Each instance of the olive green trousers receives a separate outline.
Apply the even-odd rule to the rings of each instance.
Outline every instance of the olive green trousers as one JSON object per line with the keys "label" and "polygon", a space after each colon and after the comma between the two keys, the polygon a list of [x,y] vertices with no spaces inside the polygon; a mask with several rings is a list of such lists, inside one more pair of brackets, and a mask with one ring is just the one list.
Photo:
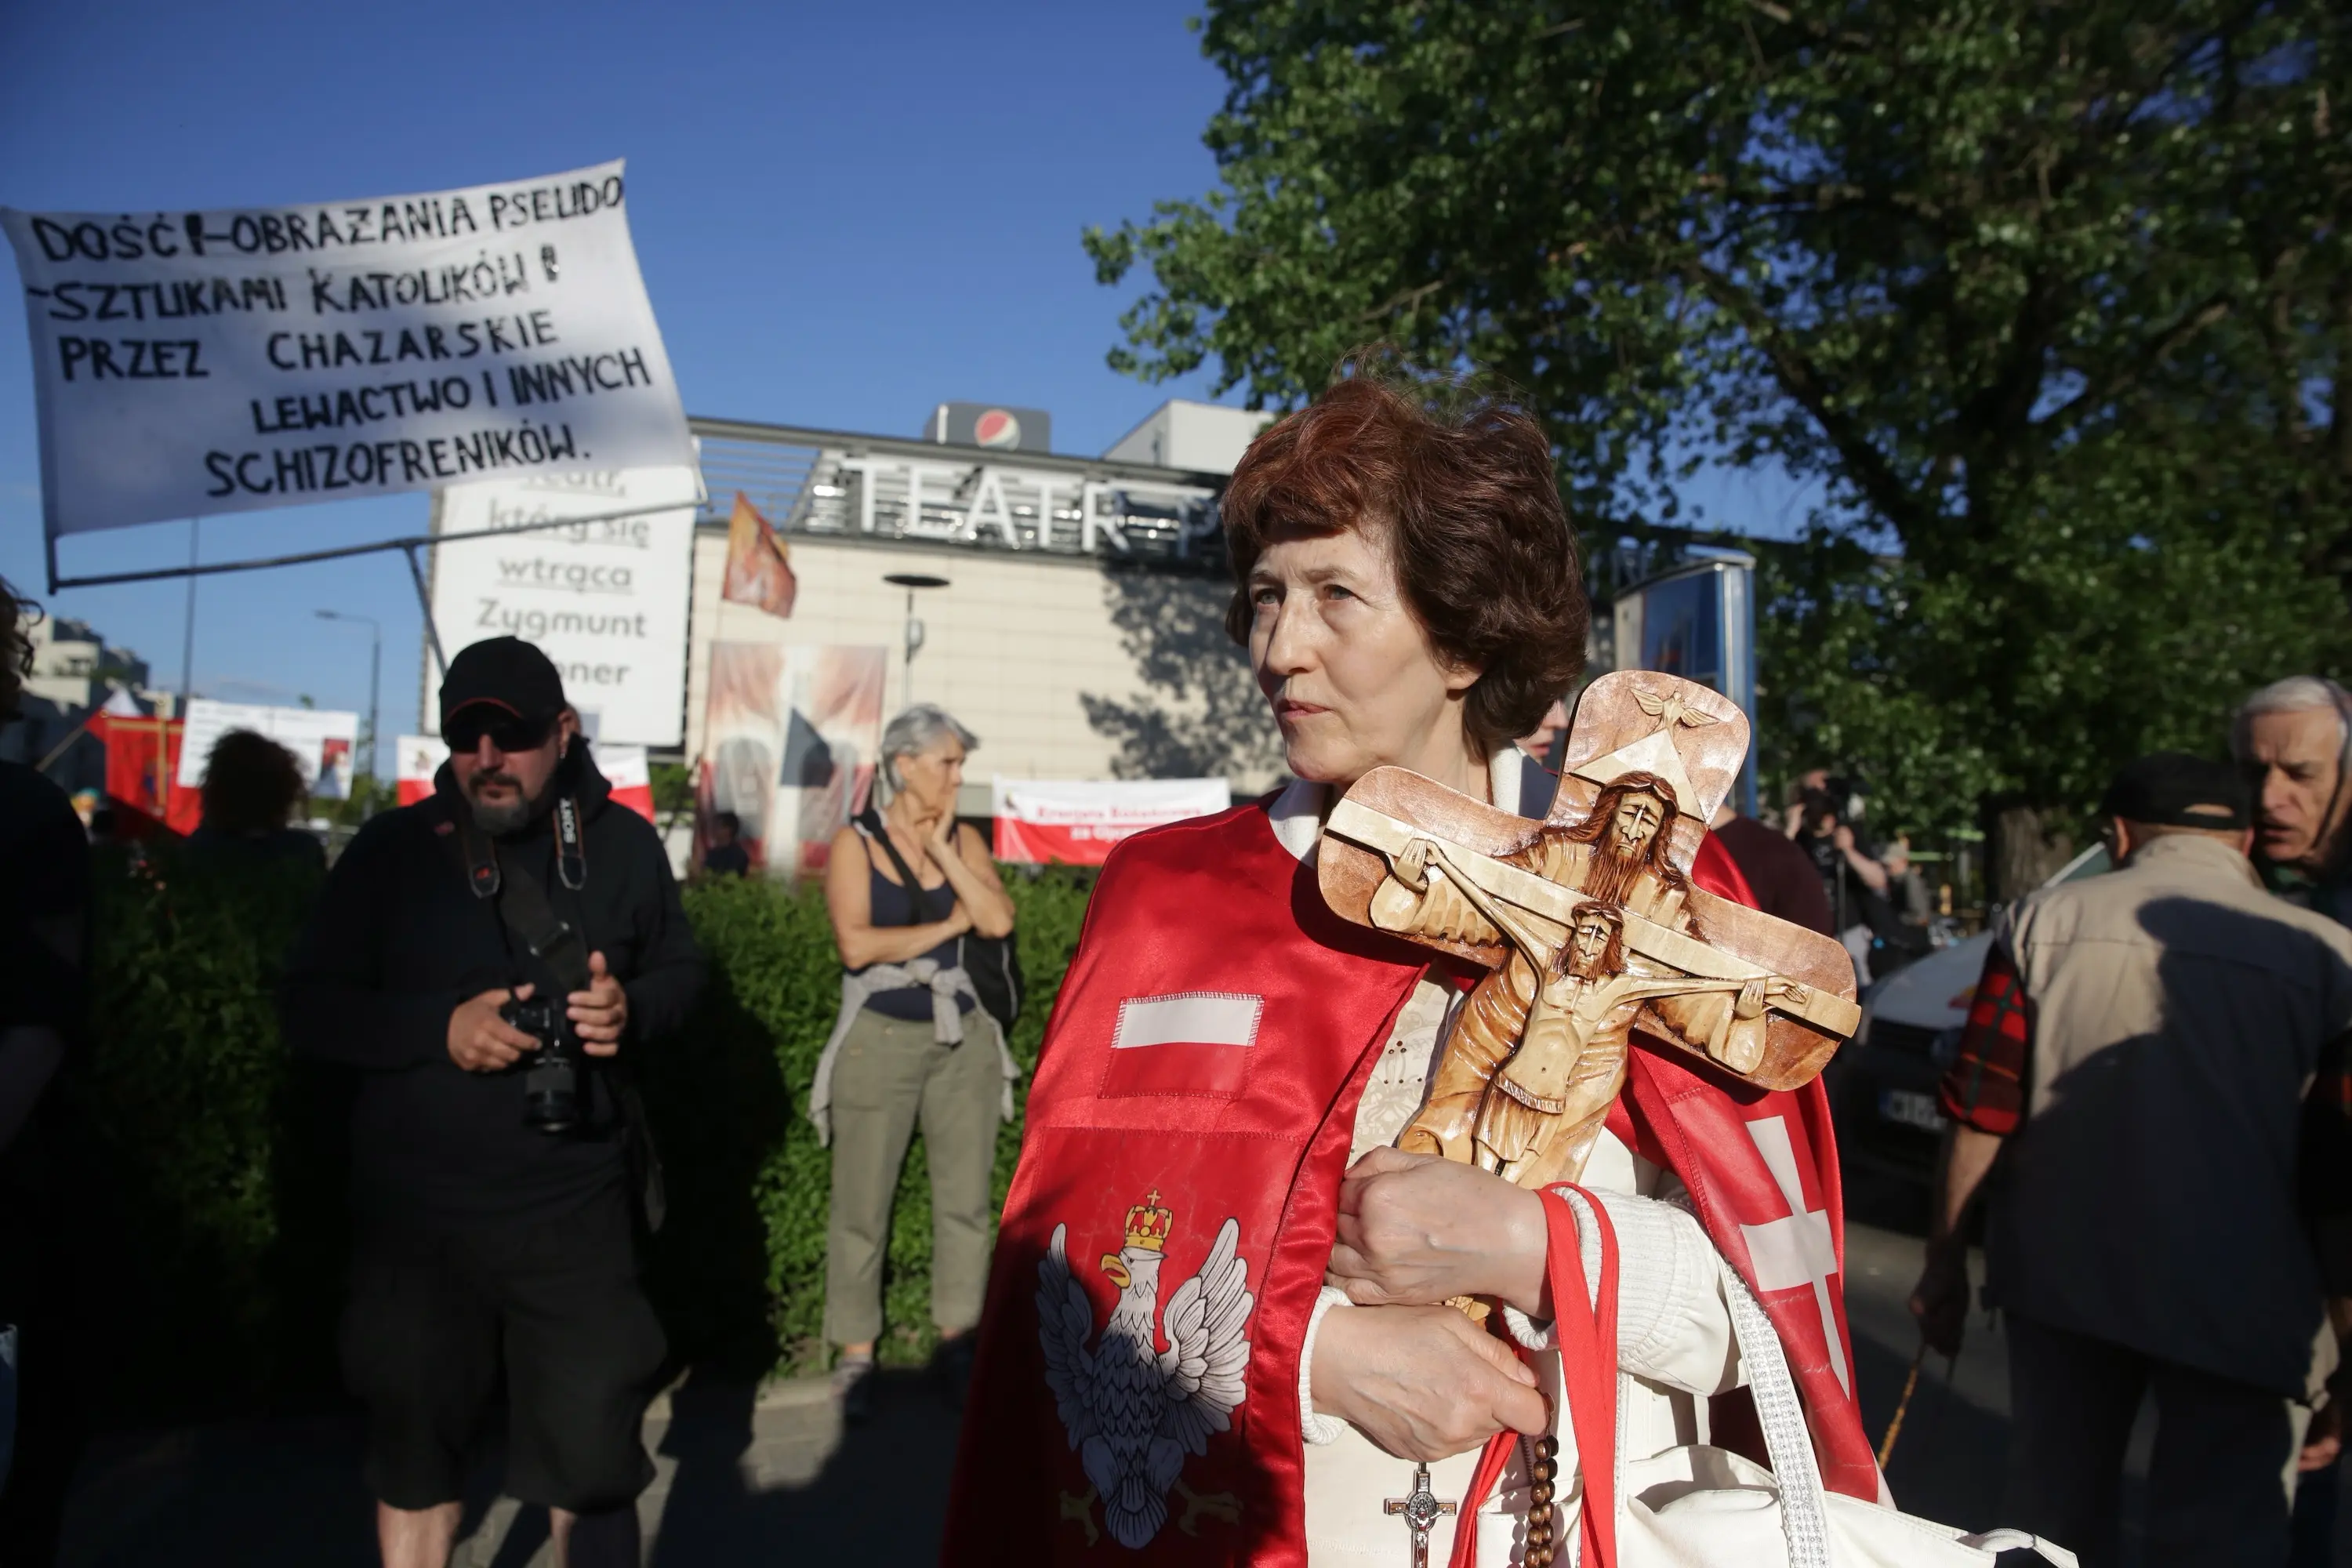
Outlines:
{"label": "olive green trousers", "polygon": [[832,1079],[832,1184],[827,1240],[825,1334],[836,1345],[878,1339],[882,1329],[881,1291],[892,1201],[914,1130],[922,1131],[930,1181],[932,1218],[931,1310],[935,1325],[950,1334],[972,1328],[981,1317],[992,1252],[992,1180],[1003,1083],[996,1023],[979,1008],[963,1016],[964,1040],[952,1047],[936,1042],[932,1023],[894,1019],[869,1009],[861,1012],[843,1043]]}

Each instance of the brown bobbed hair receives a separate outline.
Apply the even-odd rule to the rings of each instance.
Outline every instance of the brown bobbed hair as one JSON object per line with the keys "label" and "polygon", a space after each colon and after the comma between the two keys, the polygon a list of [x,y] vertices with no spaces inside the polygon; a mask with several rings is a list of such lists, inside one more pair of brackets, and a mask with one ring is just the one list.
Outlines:
{"label": "brown bobbed hair", "polygon": [[201,787],[202,824],[219,832],[239,836],[263,835],[286,827],[306,789],[298,760],[288,748],[253,731],[233,730],[222,734],[212,748]]}
{"label": "brown bobbed hair", "polygon": [[1225,621],[1233,640],[1246,646],[1254,616],[1248,576],[1271,539],[1286,532],[1328,535],[1360,527],[1375,531],[1393,561],[1406,602],[1442,656],[1484,671],[1465,699],[1465,721],[1475,742],[1490,751],[1530,731],[1582,672],[1590,612],[1549,444],[1538,422],[1513,400],[1486,391],[1420,383],[1363,353],[1352,357],[1316,402],[1272,425],[1253,442],[1232,476],[1222,504],[1226,545],[1238,585]]}

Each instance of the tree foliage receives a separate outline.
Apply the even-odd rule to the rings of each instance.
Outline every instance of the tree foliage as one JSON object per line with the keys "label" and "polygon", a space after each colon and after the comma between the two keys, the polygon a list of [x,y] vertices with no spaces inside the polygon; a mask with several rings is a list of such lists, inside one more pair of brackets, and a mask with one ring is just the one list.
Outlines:
{"label": "tree foliage", "polygon": [[1207,132],[1220,187],[1085,240],[1107,284],[1149,270],[1112,364],[1152,379],[1207,366],[1258,405],[1302,401],[1354,344],[1380,338],[1441,369],[1476,363],[1516,380],[1551,427],[1570,505],[1601,533],[1675,524],[1696,455],[1780,467],[1822,498],[1804,549],[1775,556],[1766,723],[1786,743],[1861,763],[1916,820],[1961,821],[1996,805],[2081,806],[2120,757],[2159,742],[2216,743],[2221,710],[2251,681],[2343,659],[2352,548],[2352,426],[2335,390],[2352,335],[2345,219],[2352,200],[2352,20],[2326,4],[2073,0],[1679,0],[1633,8],[1580,0],[1216,0],[1202,43],[1231,85]]}

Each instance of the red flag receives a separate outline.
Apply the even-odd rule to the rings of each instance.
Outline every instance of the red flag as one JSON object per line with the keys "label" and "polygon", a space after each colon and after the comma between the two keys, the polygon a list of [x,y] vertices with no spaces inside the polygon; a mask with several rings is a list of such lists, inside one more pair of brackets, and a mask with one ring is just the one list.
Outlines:
{"label": "red flag", "polygon": [[729,527],[729,546],[721,596],[729,601],[754,605],[781,618],[790,618],[796,595],[796,578],[788,563],[786,548],[761,513],[738,490]]}
{"label": "red flag", "polygon": [[[159,825],[179,834],[192,832],[201,818],[201,791],[178,785],[175,782],[184,725],[179,721],[121,715],[103,710],[91,717],[89,728],[107,747],[107,792],[121,816],[130,822],[147,825],[147,831]],[[133,830],[128,837],[146,837],[148,832]]]}

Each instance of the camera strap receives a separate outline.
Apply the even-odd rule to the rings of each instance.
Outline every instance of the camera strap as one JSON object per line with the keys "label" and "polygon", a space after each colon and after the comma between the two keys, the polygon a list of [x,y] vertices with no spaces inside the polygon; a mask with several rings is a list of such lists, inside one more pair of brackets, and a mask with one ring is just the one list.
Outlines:
{"label": "camera strap", "polygon": [[[477,899],[492,901],[504,928],[552,970],[564,994],[587,988],[591,980],[585,941],[579,931],[558,915],[538,879],[520,865],[505,866],[494,841],[474,822],[470,813],[459,805],[450,811],[469,887]],[[576,892],[585,884],[585,853],[577,803],[568,795],[559,797],[553,814],[559,876],[566,888]]]}
{"label": "camera strap", "polygon": [[565,888],[576,893],[584,888],[586,874],[584,844],[578,805],[572,796],[566,795],[558,798],[553,813],[558,855],[559,877]]}
{"label": "camera strap", "polygon": [[586,944],[581,931],[557,915],[544,889],[526,868],[519,865],[505,868],[505,889],[497,904],[499,916],[509,931],[553,971],[561,994],[587,989],[592,980]]}

